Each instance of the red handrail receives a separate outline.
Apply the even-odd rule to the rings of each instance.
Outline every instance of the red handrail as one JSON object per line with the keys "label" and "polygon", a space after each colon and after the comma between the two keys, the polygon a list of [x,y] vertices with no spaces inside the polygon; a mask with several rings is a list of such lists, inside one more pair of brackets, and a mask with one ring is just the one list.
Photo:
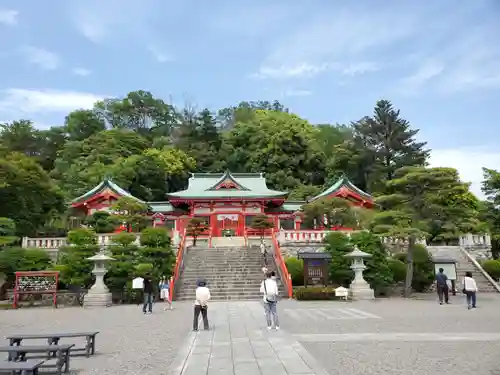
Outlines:
{"label": "red handrail", "polygon": [[280,268],[281,272],[282,281],[285,286],[287,290],[288,297],[291,298],[293,297],[293,291],[291,277],[287,269],[286,264],[282,255],[281,250],[276,237],[274,230],[272,230],[271,235],[272,242],[275,249],[275,253],[276,265]]}
{"label": "red handrail", "polygon": [[185,246],[186,236],[186,231],[184,231],[179,245],[176,258],[176,262],[173,275],[171,278],[170,287],[170,291],[169,295],[170,303],[173,299],[173,295],[175,290],[175,283],[177,282],[181,272],[182,272],[181,266],[183,262],[183,258]]}

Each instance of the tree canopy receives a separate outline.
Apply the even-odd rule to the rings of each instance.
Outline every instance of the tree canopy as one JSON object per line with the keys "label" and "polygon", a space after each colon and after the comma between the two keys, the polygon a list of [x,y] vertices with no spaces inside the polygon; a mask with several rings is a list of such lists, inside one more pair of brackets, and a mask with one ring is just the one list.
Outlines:
{"label": "tree canopy", "polygon": [[[479,202],[469,191],[468,185],[459,181],[457,171],[450,169],[427,169],[426,165],[429,153],[425,142],[418,138],[418,128],[412,125],[389,100],[379,100],[367,115],[348,124],[314,124],[292,112],[278,101],[247,101],[219,109],[197,108],[193,106],[177,107],[147,91],[140,90],[95,103],[94,108],[69,112],[62,123],[45,130],[37,129],[28,118],[0,125],[0,217],[12,219],[15,225],[15,236],[48,233],[58,218],[68,216],[68,202],[86,192],[108,177],[143,201],[162,201],[167,193],[184,189],[190,172],[221,172],[228,169],[234,172],[264,172],[270,188],[290,192],[290,200],[307,200],[321,192],[338,177],[345,175],[359,188],[380,197],[381,209],[374,228],[395,234],[414,229],[436,241],[446,241],[486,221],[490,229],[496,225],[494,204],[498,206],[498,182],[493,172],[487,171],[485,186],[489,199],[487,203]],[[328,214],[330,223],[359,223],[359,212],[323,203],[322,207],[309,206],[310,217]],[[420,211],[405,200],[422,180],[429,183],[421,194],[428,208]],[[113,218],[100,217],[87,218],[87,223],[97,231],[111,227]],[[387,220],[399,217],[391,227],[380,222],[384,216]],[[404,199],[397,205],[389,202],[391,197]],[[411,173],[400,172],[414,167]]]}

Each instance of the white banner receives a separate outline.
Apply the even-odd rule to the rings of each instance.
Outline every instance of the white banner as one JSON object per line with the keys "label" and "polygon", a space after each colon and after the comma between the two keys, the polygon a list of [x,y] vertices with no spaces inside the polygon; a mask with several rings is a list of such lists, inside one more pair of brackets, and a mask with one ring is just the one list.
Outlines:
{"label": "white banner", "polygon": [[226,219],[228,219],[232,221],[238,221],[239,214],[221,214],[217,215],[217,221],[222,221]]}

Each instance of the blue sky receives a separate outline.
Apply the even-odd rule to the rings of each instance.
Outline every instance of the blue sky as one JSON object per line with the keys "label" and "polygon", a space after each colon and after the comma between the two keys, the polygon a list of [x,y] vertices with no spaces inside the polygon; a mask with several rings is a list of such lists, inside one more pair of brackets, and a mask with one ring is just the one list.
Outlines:
{"label": "blue sky", "polygon": [[199,107],[220,108],[245,100],[279,100],[298,114],[314,122],[348,122],[370,114],[377,99],[387,98],[400,108],[404,117],[421,130],[419,137],[433,149],[432,164],[458,168],[464,180],[473,182],[473,191],[479,193],[482,166],[500,169],[500,155],[494,106],[500,102],[500,43],[494,41],[500,34],[500,2],[493,0],[436,0],[430,1],[362,0],[358,1],[324,0],[183,1],[151,0],[52,0],[48,2],[28,0],[3,0],[0,6],[0,121],[26,118],[34,120],[39,127],[61,124],[65,114],[73,109],[91,107],[94,101],[107,96],[120,96],[137,89],[148,90],[167,101],[177,104],[192,103]]}

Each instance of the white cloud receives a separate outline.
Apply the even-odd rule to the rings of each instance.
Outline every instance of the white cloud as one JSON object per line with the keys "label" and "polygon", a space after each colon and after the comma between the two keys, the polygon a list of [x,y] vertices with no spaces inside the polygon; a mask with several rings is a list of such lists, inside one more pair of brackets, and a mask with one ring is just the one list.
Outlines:
{"label": "white cloud", "polygon": [[0,24],[2,24],[8,26],[15,26],[18,22],[18,20],[19,12],[15,10],[9,9],[0,9]]}
{"label": "white cloud", "polygon": [[422,65],[418,67],[416,71],[411,75],[402,79],[398,86],[399,91],[409,93],[414,93],[418,90],[422,88],[428,81],[442,74],[445,68],[444,64],[438,61],[432,60],[426,60]]}
{"label": "white cloud", "polygon": [[308,96],[312,95],[312,91],[306,90],[296,89],[292,89],[290,90],[286,90],[283,94],[283,96],[288,97],[295,97]]}
{"label": "white cloud", "polygon": [[58,55],[45,49],[33,46],[26,46],[21,49],[21,51],[29,64],[36,65],[45,70],[56,70],[60,65],[61,61]]}
{"label": "white cloud", "polygon": [[147,29],[149,28],[148,21],[150,15],[155,14],[154,0],[144,0],[140,2],[132,0],[109,0],[105,1],[95,0],[87,0],[76,2],[68,2],[68,12],[76,28],[85,38],[94,43],[103,43],[111,41],[117,37],[124,38],[145,38]]}
{"label": "white cloud", "polygon": [[155,45],[151,44],[148,48],[148,49],[153,56],[158,62],[163,63],[168,62],[173,60],[174,59],[161,48]]}
{"label": "white cloud", "polygon": [[44,89],[39,90],[11,88],[0,92],[0,113],[30,113],[57,112],[67,112],[78,109],[92,108],[95,102],[102,100],[105,96],[82,92],[58,90]]}
{"label": "white cloud", "polygon": [[[311,76],[321,73],[327,70],[333,70],[340,74],[352,76],[378,70],[387,63],[384,58],[384,52],[390,47],[414,34],[419,20],[418,12],[408,13],[400,12],[398,6],[387,8],[372,7],[361,8],[349,2],[349,6],[341,6],[337,9],[328,8],[321,14],[308,19],[304,22],[298,24],[294,31],[282,36],[272,51],[262,62],[257,74],[260,78],[296,78],[302,75]],[[308,67],[301,71],[297,71],[296,67]],[[380,20],[389,18],[391,22],[381,22]]]}
{"label": "white cloud", "polygon": [[93,72],[90,70],[85,68],[77,67],[72,70],[73,74],[81,76],[87,76],[91,74]]}
{"label": "white cloud", "polygon": [[431,153],[430,162],[430,167],[450,167],[458,170],[461,178],[464,182],[471,182],[471,189],[479,198],[484,199],[485,197],[481,190],[481,184],[483,180],[483,175],[482,168],[484,167],[498,170],[500,167],[500,152],[476,147],[466,147],[455,149],[433,149]]}

